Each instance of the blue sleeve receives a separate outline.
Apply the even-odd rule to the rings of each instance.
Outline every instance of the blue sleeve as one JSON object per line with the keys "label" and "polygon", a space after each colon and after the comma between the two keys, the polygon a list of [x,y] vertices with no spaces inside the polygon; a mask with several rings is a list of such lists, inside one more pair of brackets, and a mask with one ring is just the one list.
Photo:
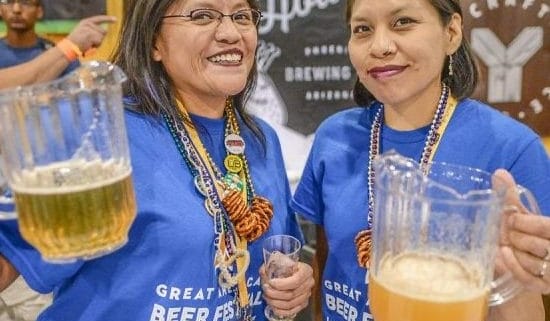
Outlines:
{"label": "blue sleeve", "polygon": [[82,265],[82,261],[68,264],[53,264],[43,261],[39,252],[24,240],[20,235],[17,222],[14,220],[10,221],[0,221],[0,252],[18,271],[33,290],[42,293],[49,293],[56,289],[62,282],[71,277],[79,270]]}
{"label": "blue sleeve", "polygon": [[523,186],[532,192],[539,206],[540,210],[543,215],[550,216],[550,193],[548,192],[550,188],[550,159],[541,140],[538,137],[527,144],[524,150],[520,153],[510,169],[510,171],[517,183]]}
{"label": "blue sleeve", "polygon": [[322,189],[319,178],[322,172],[322,166],[316,161],[319,148],[319,142],[322,141],[320,132],[318,132],[315,138],[299,183],[297,187],[291,202],[291,209],[307,220],[319,225],[323,225],[323,208],[321,192]]}

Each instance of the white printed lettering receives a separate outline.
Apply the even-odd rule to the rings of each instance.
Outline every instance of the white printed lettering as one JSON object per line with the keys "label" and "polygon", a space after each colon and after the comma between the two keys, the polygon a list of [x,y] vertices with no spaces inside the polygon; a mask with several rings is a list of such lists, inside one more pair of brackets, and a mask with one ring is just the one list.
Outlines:
{"label": "white printed lettering", "polygon": [[166,321],[177,321],[178,319],[179,313],[181,310],[181,308],[169,308],[168,311]]}
{"label": "white printed lettering", "polygon": [[193,288],[185,288],[184,291],[182,298],[183,299],[191,299],[191,294],[193,290]]}
{"label": "white printed lettering", "polygon": [[181,293],[181,290],[178,288],[172,287],[170,290],[170,294],[169,299],[172,300],[178,300]]}
{"label": "white printed lettering", "polygon": [[167,286],[163,284],[159,284],[156,288],[156,292],[158,296],[165,298],[167,294]]}
{"label": "white printed lettering", "polygon": [[209,314],[208,308],[181,307],[171,307],[167,309],[165,307],[158,304],[154,304],[152,313],[151,314],[150,321],[206,321]]}
{"label": "white printed lettering", "polygon": [[261,291],[257,291],[257,292],[249,294],[249,301],[251,306],[256,306],[262,304],[262,293]]}
{"label": "white printed lettering", "polygon": [[354,321],[357,319],[358,313],[357,309],[346,301],[340,298],[327,294],[325,296],[325,301],[326,305],[329,310],[334,311],[348,321]]}
{"label": "white printed lettering", "polygon": [[216,307],[216,309],[214,317],[214,321],[220,320],[222,321],[226,321],[231,319],[234,315],[233,306],[233,301],[229,301],[224,304],[220,306]]}
{"label": "white printed lettering", "polygon": [[163,306],[156,304],[154,304],[152,313],[151,314],[150,321],[165,321],[164,315],[165,313],[165,309]]}
{"label": "white printed lettering", "polygon": [[275,22],[280,21],[280,30],[284,33],[288,33],[290,30],[289,24],[295,17],[305,17],[309,15],[313,8],[325,9],[330,5],[339,3],[340,0],[267,0],[266,3],[265,8],[262,12],[263,16],[259,30],[259,34],[267,34],[273,29]]}

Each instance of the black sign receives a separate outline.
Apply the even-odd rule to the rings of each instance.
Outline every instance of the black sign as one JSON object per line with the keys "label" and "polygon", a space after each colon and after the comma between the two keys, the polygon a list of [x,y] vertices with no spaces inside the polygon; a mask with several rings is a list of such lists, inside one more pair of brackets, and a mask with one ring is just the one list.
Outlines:
{"label": "black sign", "polygon": [[352,105],[352,88],[356,77],[349,61],[347,47],[348,32],[345,22],[345,0],[260,0],[263,16],[259,28],[261,41],[258,53],[258,66],[260,73],[257,91],[249,107],[252,112],[275,123],[288,127],[305,135],[312,134],[323,119],[339,110]]}
{"label": "black sign", "polygon": [[[51,20],[80,19],[94,15],[102,14],[106,14],[106,0],[41,0],[44,11],[44,20]],[[120,1],[124,0],[117,0]]]}

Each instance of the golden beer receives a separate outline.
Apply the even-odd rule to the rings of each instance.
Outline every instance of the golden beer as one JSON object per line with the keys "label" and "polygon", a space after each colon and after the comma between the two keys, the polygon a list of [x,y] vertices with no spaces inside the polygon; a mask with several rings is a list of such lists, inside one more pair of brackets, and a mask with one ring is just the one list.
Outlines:
{"label": "golden beer", "polygon": [[484,286],[478,270],[466,267],[463,261],[455,257],[431,253],[407,252],[392,258],[386,257],[382,259],[377,275],[369,274],[369,296],[371,310],[376,321],[484,321],[487,315],[489,290]]}
{"label": "golden beer", "polygon": [[16,208],[19,218],[19,226],[22,236],[41,253],[45,260],[56,262],[72,261],[76,258],[88,259],[114,251],[126,243],[128,232],[136,214],[135,198],[130,170],[119,164],[111,163],[81,163],[70,161],[65,163],[35,168],[29,172],[23,171],[20,183],[13,187]]}

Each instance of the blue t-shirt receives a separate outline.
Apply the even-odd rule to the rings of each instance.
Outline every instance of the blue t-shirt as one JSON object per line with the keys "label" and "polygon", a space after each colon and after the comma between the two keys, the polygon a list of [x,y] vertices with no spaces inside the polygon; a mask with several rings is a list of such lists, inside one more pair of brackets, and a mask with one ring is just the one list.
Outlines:
{"label": "blue t-shirt", "polygon": [[[0,221],[0,252],[15,266],[32,288],[40,292],[54,292],[53,304],[42,313],[37,320],[77,320],[81,321],[104,320],[194,320],[217,321],[237,320],[234,308],[234,295],[219,288],[214,264],[214,231],[213,220],[204,207],[204,197],[196,190],[191,173],[177,148],[165,122],[152,117],[126,110],[125,114],[133,171],[132,176],[136,194],[138,213],[129,234],[129,242],[118,251],[94,260],[63,265],[49,264],[41,260],[39,253],[21,239],[16,222]],[[241,134],[246,144],[246,154],[256,194],[270,199],[274,207],[274,214],[269,230],[259,239],[248,244],[251,260],[246,276],[250,300],[257,321],[265,320],[259,273],[263,258],[261,245],[266,236],[277,234],[290,234],[302,239],[295,215],[289,210],[290,192],[278,139],[273,129],[264,122],[257,120],[266,137],[266,153],[249,129],[241,124]],[[202,141],[219,168],[223,169],[225,121],[192,116]]]}
{"label": "blue t-shirt", "polygon": [[[365,284],[368,280],[365,270],[358,266],[354,239],[358,232],[367,228],[368,193],[367,176],[370,131],[377,105],[372,108],[354,108],[337,113],[322,123],[317,131],[313,145],[300,182],[290,206],[306,219],[324,227],[328,244],[328,256],[321,284],[322,290],[323,321],[365,321],[372,320],[367,298],[368,288]],[[526,126],[479,102],[469,99],[460,102],[444,134],[434,157],[434,161],[453,163],[478,168],[491,173],[501,167],[510,171],[518,183],[530,189],[535,196],[543,213],[550,214],[550,194],[547,189],[550,184],[550,160],[539,137]],[[381,153],[393,149],[405,156],[418,160],[421,156],[429,126],[411,131],[396,131],[384,125],[381,134]]]}
{"label": "blue t-shirt", "polygon": [[[48,40],[43,38],[38,38],[36,44],[30,47],[20,48],[10,46],[6,41],[6,39],[0,39],[0,68],[5,68],[21,64],[30,61],[55,45]],[[79,61],[72,61],[60,76],[66,75],[80,66]]]}

